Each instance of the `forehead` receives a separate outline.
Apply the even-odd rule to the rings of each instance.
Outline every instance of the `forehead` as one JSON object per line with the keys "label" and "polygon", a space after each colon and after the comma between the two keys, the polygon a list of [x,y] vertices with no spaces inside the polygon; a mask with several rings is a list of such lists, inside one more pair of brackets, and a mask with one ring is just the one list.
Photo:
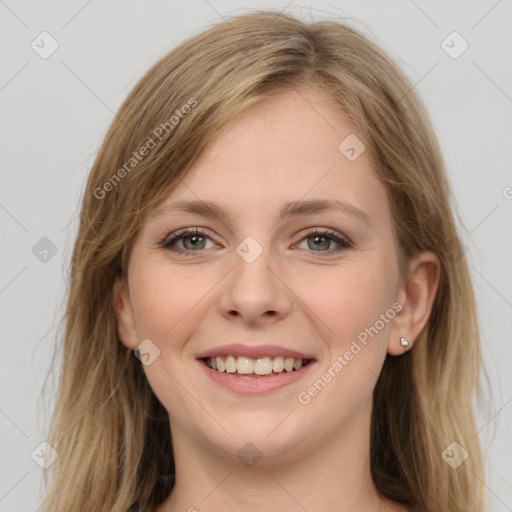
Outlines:
{"label": "forehead", "polygon": [[[212,140],[162,207],[156,209],[154,214],[158,215],[169,202],[204,201],[226,205],[226,209],[238,213],[242,211],[261,216],[271,208],[274,216],[282,213],[284,203],[298,200],[329,199],[342,202],[366,212],[373,219],[388,213],[385,188],[374,173],[368,152],[364,148],[364,143],[333,100],[314,90],[301,88],[275,92],[269,97],[263,98],[238,115]],[[356,153],[356,158],[347,158],[346,148],[354,147],[351,157]]]}

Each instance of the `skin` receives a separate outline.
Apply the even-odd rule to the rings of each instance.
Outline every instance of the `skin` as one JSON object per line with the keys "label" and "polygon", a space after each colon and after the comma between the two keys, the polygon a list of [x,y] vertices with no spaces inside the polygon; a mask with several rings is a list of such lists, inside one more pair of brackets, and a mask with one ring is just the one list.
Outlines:
{"label": "skin", "polygon": [[[406,511],[404,506],[384,500],[377,492],[370,475],[369,442],[372,393],[386,357],[398,357],[405,352],[399,337],[404,336],[413,344],[427,322],[438,285],[439,263],[435,254],[426,251],[410,262],[406,281],[400,279],[392,219],[384,185],[376,178],[367,151],[351,162],[337,149],[342,140],[354,131],[332,101],[311,88],[279,91],[270,98],[261,100],[231,121],[210,145],[166,201],[202,199],[219,203],[227,211],[225,221],[158,209],[138,232],[130,257],[127,282],[116,280],[114,294],[120,338],[126,347],[133,350],[145,339],[149,339],[160,349],[160,355],[144,369],[152,389],[169,414],[177,472],[175,489],[157,512],[196,511],[273,510]],[[199,352],[228,343],[275,344],[314,355],[316,362],[306,377],[279,390],[259,396],[239,395],[212,382],[194,359]],[[325,387],[306,404],[299,403],[297,394],[306,390],[344,354],[358,334],[374,324],[396,301],[403,307]],[[370,225],[336,210],[290,218],[276,224],[274,218],[284,200],[341,199],[366,211],[372,220]],[[158,242],[179,229],[198,227],[209,236],[194,250],[194,239],[177,241],[177,247],[188,251],[189,257],[160,246]],[[314,245],[315,236],[305,232],[307,228],[329,228],[350,239],[354,246],[335,253],[338,243],[320,240],[320,249]],[[249,264],[235,250],[248,235],[254,238],[264,251]],[[264,456],[252,466],[244,465],[236,455],[250,441]]]}

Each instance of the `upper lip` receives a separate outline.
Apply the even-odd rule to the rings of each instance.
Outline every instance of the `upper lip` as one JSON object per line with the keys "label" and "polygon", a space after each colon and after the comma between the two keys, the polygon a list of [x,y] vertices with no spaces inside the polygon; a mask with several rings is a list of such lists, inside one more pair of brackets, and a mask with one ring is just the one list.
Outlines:
{"label": "upper lip", "polygon": [[275,345],[259,345],[261,346],[238,344],[230,344],[216,347],[205,351],[198,354],[196,357],[198,359],[221,356],[233,355],[234,356],[245,356],[255,359],[259,357],[267,357],[272,358],[280,356],[285,358],[304,359],[315,359],[312,355],[307,354]]}

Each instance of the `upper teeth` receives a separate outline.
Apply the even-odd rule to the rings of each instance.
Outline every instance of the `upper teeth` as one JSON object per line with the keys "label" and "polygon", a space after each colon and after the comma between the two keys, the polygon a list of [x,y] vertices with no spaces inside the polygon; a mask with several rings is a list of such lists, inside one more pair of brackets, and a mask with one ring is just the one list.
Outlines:
{"label": "upper teeth", "polygon": [[284,369],[288,372],[301,369],[304,363],[303,359],[285,358],[280,356],[273,358],[267,357],[263,357],[255,359],[249,357],[243,356],[236,357],[232,355],[220,356],[207,358],[206,362],[208,366],[220,372],[246,374],[267,375],[273,373],[281,373]]}

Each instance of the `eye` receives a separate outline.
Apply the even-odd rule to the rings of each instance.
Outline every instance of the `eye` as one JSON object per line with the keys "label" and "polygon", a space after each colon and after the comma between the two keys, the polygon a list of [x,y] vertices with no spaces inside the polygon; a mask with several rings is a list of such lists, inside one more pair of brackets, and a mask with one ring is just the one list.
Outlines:
{"label": "eye", "polygon": [[[314,228],[310,231],[301,240],[301,244],[304,240],[307,244],[307,248],[314,252],[328,253],[331,254],[340,252],[353,246],[353,245],[348,239],[329,229],[322,229]],[[333,243],[338,245],[338,248],[333,250],[329,250]]]}
{"label": "eye", "polygon": [[[207,249],[206,244],[207,240],[213,241],[206,233],[196,228],[192,230],[188,228],[174,233],[171,238],[160,242],[160,246],[179,254],[189,256],[194,252],[200,252],[204,249]],[[346,238],[332,230],[313,228],[299,242],[308,241],[307,248],[312,252],[318,252],[331,254],[340,252],[353,246],[353,244]],[[333,250],[329,250],[332,244],[337,244],[338,248]],[[309,242],[310,238],[314,241]],[[181,243],[182,247],[178,244]]]}
{"label": "eye", "polygon": [[[187,229],[175,233],[169,240],[163,241],[160,245],[164,248],[166,248],[180,254],[190,255],[191,252],[205,250],[206,241],[207,239],[212,240],[204,232],[198,229],[191,230]],[[183,242],[183,248],[179,247],[178,242]]]}

